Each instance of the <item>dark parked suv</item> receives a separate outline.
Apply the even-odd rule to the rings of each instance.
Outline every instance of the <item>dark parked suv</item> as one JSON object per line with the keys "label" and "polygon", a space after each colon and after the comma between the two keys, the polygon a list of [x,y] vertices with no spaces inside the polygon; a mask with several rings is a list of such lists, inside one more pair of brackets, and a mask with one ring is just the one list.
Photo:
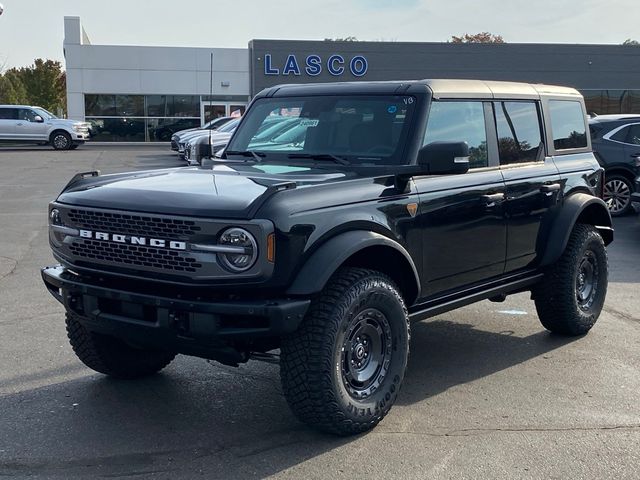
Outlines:
{"label": "dark parked suv", "polygon": [[604,199],[609,207],[612,216],[618,216],[626,214],[632,211],[632,195],[635,190],[635,180],[640,174],[640,115],[602,115],[589,119],[589,125],[594,153],[596,157],[605,170],[605,176]]}
{"label": "dark parked suv", "polygon": [[[156,373],[180,353],[212,359],[232,366],[253,358],[279,362],[284,395],[297,417],[322,430],[344,435],[370,430],[389,412],[401,388],[409,353],[410,323],[485,299],[502,302],[507,295],[530,290],[543,327],[562,335],[583,335],[591,329],[601,312],[607,289],[607,244],[613,240],[610,214],[602,198],[603,172],[591,150],[583,99],[574,89],[541,85],[457,80],[281,85],[257,94],[222,155],[200,166],[100,176],[98,172],[76,175],[49,208],[51,249],[59,264],[42,269],[46,289],[65,306],[68,337],[77,356],[90,368],[114,377],[135,378]],[[263,141],[258,132],[276,116],[296,118],[305,135]]]}

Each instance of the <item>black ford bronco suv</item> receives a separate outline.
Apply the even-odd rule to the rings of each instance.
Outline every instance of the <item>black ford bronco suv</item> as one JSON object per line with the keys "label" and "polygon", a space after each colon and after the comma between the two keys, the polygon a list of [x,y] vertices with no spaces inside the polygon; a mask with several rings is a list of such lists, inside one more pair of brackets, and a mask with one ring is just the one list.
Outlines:
{"label": "black ford bronco suv", "polygon": [[94,172],[76,175],[49,208],[50,242],[57,264],[41,271],[47,288],[65,307],[68,336],[76,355],[90,368],[113,377],[134,378],[159,372],[180,352],[235,365],[253,358],[279,360],[283,391],[291,408],[300,419],[322,430],[344,435],[370,430],[389,412],[401,388],[409,351],[410,323],[484,299],[500,301],[510,294],[530,290],[544,328],[563,335],[583,335],[596,323],[607,291],[607,245],[614,239],[609,212],[601,198],[604,172],[592,154],[583,99],[576,90],[554,86],[463,80],[427,80],[277,86],[257,94],[224,152],[200,166],[109,175]]}

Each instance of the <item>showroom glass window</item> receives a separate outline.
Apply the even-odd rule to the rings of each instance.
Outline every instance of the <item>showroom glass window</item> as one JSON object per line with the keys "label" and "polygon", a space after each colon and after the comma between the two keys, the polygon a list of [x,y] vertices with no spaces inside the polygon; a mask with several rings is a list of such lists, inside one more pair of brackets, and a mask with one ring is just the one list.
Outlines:
{"label": "showroom glass window", "polygon": [[494,107],[500,164],[502,165],[531,162],[544,159],[544,147],[542,142],[540,116],[536,103],[523,101],[519,102],[494,102]]}
{"label": "showroom glass window", "polygon": [[470,161],[470,168],[488,167],[487,140],[483,103],[479,101],[433,101],[430,109],[427,127],[423,142],[424,146],[436,141],[459,142],[464,141],[469,145]]}
{"label": "showroom glass window", "polygon": [[549,112],[554,144],[554,148],[558,150],[588,147],[587,139],[585,117],[580,102],[569,100],[549,100]]}

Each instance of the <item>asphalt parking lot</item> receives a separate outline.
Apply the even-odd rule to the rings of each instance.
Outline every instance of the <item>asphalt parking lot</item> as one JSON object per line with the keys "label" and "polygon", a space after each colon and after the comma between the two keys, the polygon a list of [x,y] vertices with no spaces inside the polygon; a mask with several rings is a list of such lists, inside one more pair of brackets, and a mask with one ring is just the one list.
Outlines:
{"label": "asphalt parking lot", "polygon": [[640,221],[635,215],[615,221],[616,239],[609,250],[610,282],[605,310],[590,335],[573,340],[551,335],[541,327],[527,294],[512,296],[503,303],[483,302],[413,325],[409,368],[399,400],[389,415],[375,430],[362,436],[344,439],[315,433],[296,420],[287,407],[280,388],[277,366],[254,362],[236,369],[180,355],[161,375],[135,382],[113,380],[86,369],[75,357],[65,337],[62,307],[43,288],[38,268],[53,262],[47,243],[46,206],[75,172],[98,169],[105,173],[181,165],[165,146],[89,146],[60,153],[47,148],[0,147],[0,477],[67,478],[112,477],[151,478],[272,478],[577,479],[640,479]]}

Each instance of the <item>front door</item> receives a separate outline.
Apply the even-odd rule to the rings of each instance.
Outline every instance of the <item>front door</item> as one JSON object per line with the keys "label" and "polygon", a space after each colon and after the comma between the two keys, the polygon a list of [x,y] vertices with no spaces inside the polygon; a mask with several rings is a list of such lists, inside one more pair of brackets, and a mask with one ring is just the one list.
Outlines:
{"label": "front door", "polygon": [[36,122],[37,113],[30,109],[26,108],[18,108],[18,121],[16,124],[16,137],[25,140],[46,140],[47,126],[45,122]]}
{"label": "front door", "polygon": [[479,101],[433,101],[431,107],[423,145],[438,141],[466,141],[470,148],[470,169],[467,174],[415,177],[420,203],[418,222],[422,230],[423,246],[423,298],[465,285],[468,285],[501,275],[504,270],[507,236],[506,220],[504,213],[505,186],[499,166],[488,148],[487,138],[491,127],[489,122],[490,104]]}

